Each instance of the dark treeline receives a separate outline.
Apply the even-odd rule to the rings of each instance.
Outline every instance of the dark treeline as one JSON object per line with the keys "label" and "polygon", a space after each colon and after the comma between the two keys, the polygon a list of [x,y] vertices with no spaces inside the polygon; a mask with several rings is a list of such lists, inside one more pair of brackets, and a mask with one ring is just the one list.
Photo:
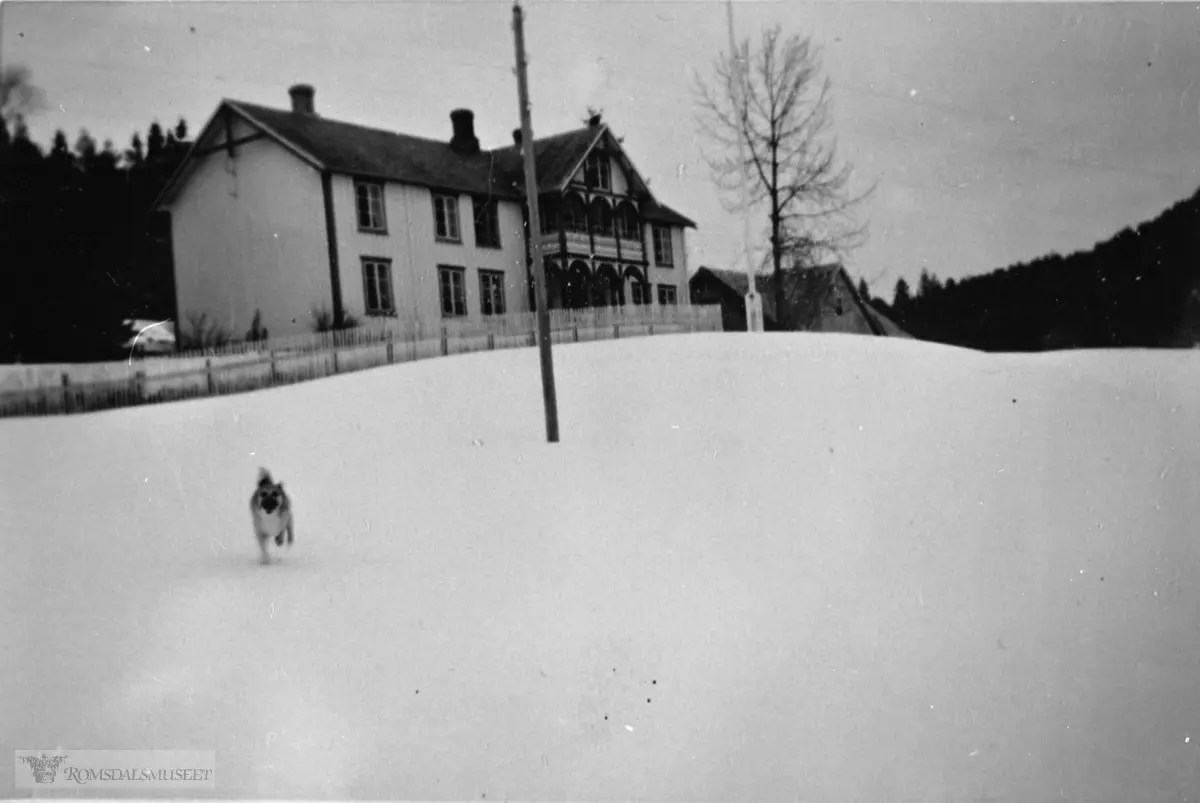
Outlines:
{"label": "dark treeline", "polygon": [[45,149],[32,141],[21,116],[0,120],[0,255],[5,267],[6,288],[0,295],[4,325],[0,330],[0,362],[77,362],[125,357],[120,345],[127,337],[123,321],[134,316],[163,320],[173,316],[173,293],[168,219],[151,211],[155,198],[190,147],[185,120],[167,131],[155,122],[144,136],[135,132],[127,148],[118,152],[110,141],[98,145],[84,129],[72,144],[60,129]]}
{"label": "dark treeline", "polygon": [[1033,351],[1068,348],[1181,347],[1200,342],[1200,191],[1135,229],[1127,228],[1091,249],[1065,256],[1054,254],[982,275],[944,283],[926,271],[915,290],[899,279],[892,305],[875,298],[872,302],[915,337],[989,351]]}

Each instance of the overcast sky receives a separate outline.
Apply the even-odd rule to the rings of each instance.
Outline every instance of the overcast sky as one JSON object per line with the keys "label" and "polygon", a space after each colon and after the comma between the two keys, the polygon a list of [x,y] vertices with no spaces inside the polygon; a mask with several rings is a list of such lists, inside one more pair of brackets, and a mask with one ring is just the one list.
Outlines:
{"label": "overcast sky", "polygon": [[[841,156],[854,166],[856,188],[878,181],[878,191],[861,212],[870,225],[870,241],[852,255],[847,267],[888,299],[899,276],[914,282],[923,267],[944,278],[983,272],[1043,254],[1084,249],[1194,193],[1200,180],[1200,4],[1084,3],[735,2],[738,37],[757,37],[763,26],[778,22],[789,32],[810,35],[824,48],[824,69],[834,86],[833,128]],[[185,2],[0,3],[0,60],[28,65],[48,104],[29,121],[34,138],[45,146],[59,127],[74,141],[81,127],[124,148],[134,131],[186,117],[194,136],[224,96],[286,108],[291,83],[312,83],[321,115],[422,136],[449,138],[451,108],[472,108],[483,147],[505,146],[518,122],[510,0],[467,2]],[[709,75],[712,58],[728,45],[724,2],[554,1],[525,3],[534,131],[540,136],[578,126],[589,105],[599,107],[660,199],[697,221],[699,230],[689,233],[689,266],[733,267],[741,238],[740,220],[723,211],[703,160],[690,91],[695,71]]]}

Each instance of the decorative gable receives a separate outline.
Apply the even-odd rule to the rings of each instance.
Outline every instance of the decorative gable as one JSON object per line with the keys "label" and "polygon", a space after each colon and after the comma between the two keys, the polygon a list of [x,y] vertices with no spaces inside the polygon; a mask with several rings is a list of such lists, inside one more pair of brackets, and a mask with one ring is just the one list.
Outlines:
{"label": "decorative gable", "polygon": [[648,187],[642,179],[617,138],[605,125],[601,135],[582,156],[568,183],[582,187],[586,186],[596,191],[607,192],[618,195],[631,195],[640,199],[652,197]]}

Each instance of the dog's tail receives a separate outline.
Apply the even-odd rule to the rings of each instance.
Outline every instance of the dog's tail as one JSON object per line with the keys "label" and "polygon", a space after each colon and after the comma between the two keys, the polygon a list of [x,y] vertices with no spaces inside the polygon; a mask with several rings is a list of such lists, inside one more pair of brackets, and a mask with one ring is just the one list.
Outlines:
{"label": "dog's tail", "polygon": [[272,479],[267,469],[260,467],[258,477],[258,484],[259,486],[272,484]]}

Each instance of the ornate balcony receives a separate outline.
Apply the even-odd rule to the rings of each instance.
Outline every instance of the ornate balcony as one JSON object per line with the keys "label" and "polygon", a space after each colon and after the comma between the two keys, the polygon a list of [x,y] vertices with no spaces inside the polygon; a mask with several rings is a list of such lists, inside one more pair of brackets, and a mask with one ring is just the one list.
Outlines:
{"label": "ornate balcony", "polygon": [[[566,235],[567,247],[571,252],[585,254],[593,253],[598,258],[617,260],[618,250],[617,237],[610,235],[596,235],[591,239],[586,232],[568,231]],[[644,246],[640,240],[620,237],[620,260],[639,262],[644,260]],[[558,252],[560,248],[559,232],[543,232],[541,242],[544,254],[550,255]],[[594,239],[594,253],[591,247]]]}
{"label": "ornate balcony", "polygon": [[621,256],[623,260],[640,261],[644,261],[644,244],[639,240],[622,237],[620,240]]}

